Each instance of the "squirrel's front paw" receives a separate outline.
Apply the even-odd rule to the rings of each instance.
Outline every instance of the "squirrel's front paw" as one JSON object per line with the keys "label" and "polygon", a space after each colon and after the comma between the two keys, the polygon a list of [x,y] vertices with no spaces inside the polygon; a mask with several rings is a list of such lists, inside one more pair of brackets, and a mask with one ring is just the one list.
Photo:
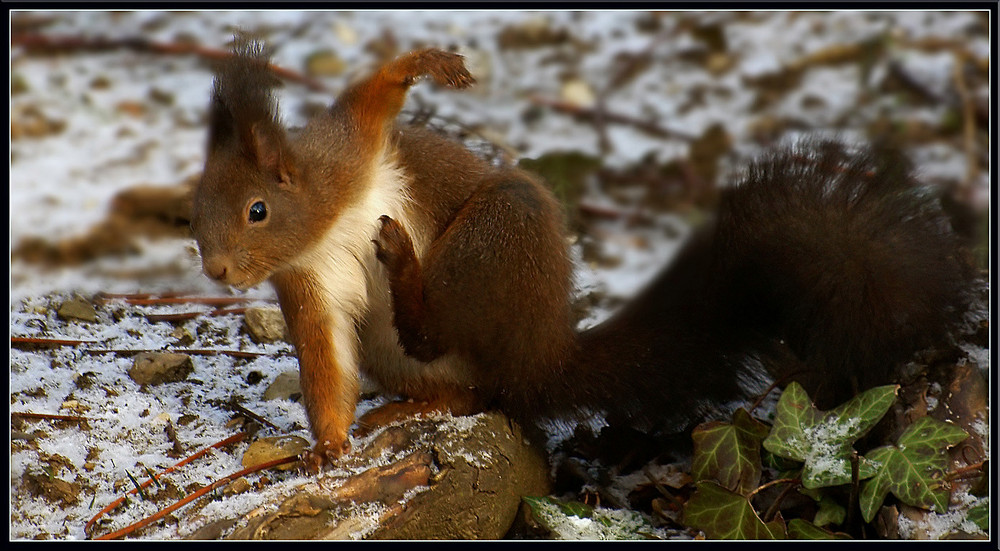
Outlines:
{"label": "squirrel's front paw", "polygon": [[346,440],[339,445],[332,444],[328,441],[317,443],[313,449],[304,451],[300,456],[300,460],[304,469],[311,474],[317,474],[322,470],[325,465],[332,465],[339,457],[350,452],[351,446],[349,440]]}
{"label": "squirrel's front paw", "polygon": [[391,273],[399,273],[407,263],[416,259],[411,239],[400,223],[387,215],[382,215],[379,219],[382,225],[377,240],[372,240],[376,247],[376,256],[386,267]]}

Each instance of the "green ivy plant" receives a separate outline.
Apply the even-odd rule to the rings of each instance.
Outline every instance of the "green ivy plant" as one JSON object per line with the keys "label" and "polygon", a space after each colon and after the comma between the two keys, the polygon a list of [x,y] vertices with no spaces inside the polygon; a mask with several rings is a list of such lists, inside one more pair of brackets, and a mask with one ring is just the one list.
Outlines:
{"label": "green ivy plant", "polygon": [[[852,482],[852,456],[856,453],[851,445],[865,434],[884,416],[895,400],[898,386],[894,385],[883,386],[870,389],[829,412],[816,410],[803,388],[798,383],[790,383],[779,399],[774,426],[763,444],[765,448],[776,455],[804,463],[802,478],[803,487],[811,489],[846,484]],[[863,480],[874,476],[877,467],[867,458],[861,457],[858,465],[859,473],[858,478]]]}
{"label": "green ivy plant", "polygon": [[533,520],[558,539],[640,540],[654,539],[655,528],[641,514],[631,511],[622,511],[606,510],[575,501],[564,501],[547,497],[523,497],[522,500],[529,506]]}
{"label": "green ivy plant", "polygon": [[[684,506],[684,522],[712,539],[829,539],[849,537],[826,528],[844,524],[851,503],[843,503],[843,492],[829,492],[836,487],[861,487],[857,500],[865,522],[871,522],[890,491],[903,503],[942,512],[947,509],[949,493],[944,480],[948,461],[946,450],[968,437],[961,428],[925,416],[907,428],[894,445],[879,447],[861,456],[852,446],[881,420],[895,401],[898,385],[875,387],[828,411],[817,410],[800,384],[790,383],[779,399],[772,428],[752,418],[746,410],[736,410],[732,423],[714,422],[697,426],[692,433],[694,444],[692,473],[697,489]],[[798,518],[786,523],[778,512],[761,515],[752,506],[752,497],[763,488],[780,483],[789,484],[818,502],[812,523]],[[759,487],[763,459],[783,477]],[[977,523],[982,509],[969,511],[970,520]]]}
{"label": "green ivy plant", "polygon": [[909,426],[899,438],[896,445],[880,447],[872,450],[867,454],[872,461],[880,464],[874,476],[864,484],[860,496],[861,511],[866,522],[870,522],[875,516],[885,497],[890,491],[904,503],[941,512],[947,510],[949,494],[943,477],[948,464],[948,456],[942,451],[965,440],[968,436],[965,431],[953,425],[928,417],[923,417]]}

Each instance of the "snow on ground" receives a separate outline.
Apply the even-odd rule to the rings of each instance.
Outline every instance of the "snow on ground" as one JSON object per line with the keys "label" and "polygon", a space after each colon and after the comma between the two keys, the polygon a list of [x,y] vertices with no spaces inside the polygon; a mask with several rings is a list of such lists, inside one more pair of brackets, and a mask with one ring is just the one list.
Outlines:
{"label": "snow on ground", "polygon": [[[38,29],[44,35],[122,38],[140,36],[159,42],[194,41],[205,47],[224,49],[237,28],[260,33],[275,47],[275,64],[302,72],[310,55],[327,49],[349,64],[343,74],[323,78],[330,90],[340,90],[351,77],[368,70],[377,58],[372,47],[392,36],[401,51],[421,45],[455,46],[466,55],[481,84],[465,93],[415,86],[409,105],[435,103],[438,114],[483,127],[525,157],[555,151],[600,152],[592,126],[557,114],[528,118],[530,96],[560,98],[565,83],[574,77],[596,94],[610,86],[616,55],[654,48],[654,65],[607,96],[612,110],[697,135],[714,123],[723,122],[740,154],[752,152],[753,96],[744,79],[770,73],[795,60],[838,43],[867,40],[885,33],[911,38],[962,37],[977,17],[967,12],[715,13],[689,15],[703,23],[721,22],[734,67],[720,75],[678,59],[695,44],[679,17],[631,12],[406,11],[318,12],[248,11],[226,12],[140,12],[62,11],[13,14],[49,21]],[[269,356],[250,361],[223,357],[196,357],[190,381],[142,390],[125,375],[132,359],[114,355],[89,355],[69,346],[48,354],[19,350],[10,351],[10,410],[81,415],[90,419],[88,431],[71,424],[29,421],[24,431],[45,431],[11,453],[11,539],[82,539],[85,520],[132,486],[128,479],[174,464],[164,426],[168,418],[191,451],[230,436],[229,412],[218,405],[235,396],[286,431],[309,438],[304,412],[298,404],[262,401],[262,386],[246,382],[250,373],[259,373],[265,382],[296,365],[289,345],[255,345],[240,329],[240,316],[195,319],[179,325],[196,337],[192,348],[226,342],[241,350],[266,352]],[[199,172],[203,161],[205,111],[212,79],[209,67],[193,56],[145,54],[127,50],[31,56],[15,47],[11,53],[11,122],[29,116],[55,122],[56,131],[12,140],[10,155],[10,245],[36,235],[52,240],[82,233],[105,217],[108,200],[118,191],[140,184],[172,186]],[[201,277],[191,241],[148,242],[136,258],[107,258],[84,266],[49,272],[18,262],[11,263],[10,335],[100,340],[102,348],[160,348],[174,344],[174,324],[145,322],[144,313],[179,311],[176,307],[128,307],[116,302],[99,309],[97,324],[62,321],[53,312],[59,301],[75,294],[179,290],[208,295],[231,294]],[[850,66],[811,70],[799,88],[765,112],[810,123],[815,130],[848,118],[847,131],[862,131],[873,107],[854,113],[857,96],[868,83]],[[657,230],[675,222],[664,220],[643,248],[612,241],[602,246],[622,261],[613,270],[580,263],[580,292],[600,291],[626,297],[648,280],[677,247],[685,232],[667,239]],[[627,166],[651,155],[663,161],[686,154],[684,141],[652,138],[630,127],[611,127],[612,149],[604,160],[610,166]],[[50,474],[81,487],[76,502],[60,504],[18,491],[24,476],[45,473],[46,461],[57,455],[67,459],[72,468],[48,467]],[[179,487],[205,483],[239,470],[240,444],[233,453],[212,453],[171,476]],[[507,27],[566,29],[573,40],[535,48],[500,48],[496,36]],[[279,93],[284,121],[301,125],[305,105],[328,103],[329,96],[289,83]],[[948,83],[952,71],[948,57],[908,50],[899,55],[931,83]],[[962,150],[945,148],[920,158],[922,171],[947,174],[964,169]],[[152,504],[135,499],[102,530],[117,529],[156,510]],[[970,37],[966,48],[977,55],[989,58],[989,37]],[[253,509],[255,496],[219,497],[223,506]],[[258,498],[302,482],[302,477],[287,473]],[[942,106],[912,108],[913,115],[940,121]],[[176,536],[168,525],[145,533],[146,539]],[[609,315],[597,308],[581,323],[586,327]],[[247,293],[268,301],[274,293],[264,286]],[[975,182],[983,198],[988,195],[988,173]],[[119,276],[143,267],[143,279]],[[654,19],[659,30],[641,30]]]}

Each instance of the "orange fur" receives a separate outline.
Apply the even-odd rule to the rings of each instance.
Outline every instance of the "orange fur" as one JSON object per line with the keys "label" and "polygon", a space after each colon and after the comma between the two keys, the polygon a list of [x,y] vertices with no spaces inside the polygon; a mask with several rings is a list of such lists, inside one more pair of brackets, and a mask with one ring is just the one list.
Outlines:
{"label": "orange fur", "polygon": [[291,337],[296,347],[300,365],[300,383],[312,431],[317,441],[311,461],[320,463],[338,457],[349,450],[348,430],[354,418],[354,409],[357,398],[357,385],[344,377],[345,370],[354,367],[337,365],[337,357],[329,317],[324,314],[325,307],[312,275],[287,271],[278,273],[271,279],[277,292]]}
{"label": "orange fur", "polygon": [[338,99],[337,107],[352,114],[356,120],[361,143],[378,146],[383,143],[387,125],[391,124],[403,106],[408,89],[421,76],[429,76],[438,84],[458,88],[469,87],[476,82],[464,65],[460,55],[435,49],[424,49],[405,54],[384,65],[371,76],[347,89]]}

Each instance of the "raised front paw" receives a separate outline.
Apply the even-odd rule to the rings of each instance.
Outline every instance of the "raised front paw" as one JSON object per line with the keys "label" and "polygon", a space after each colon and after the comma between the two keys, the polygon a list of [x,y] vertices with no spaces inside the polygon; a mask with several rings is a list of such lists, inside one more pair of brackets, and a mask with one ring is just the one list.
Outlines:
{"label": "raised front paw", "polygon": [[387,215],[382,215],[379,219],[382,225],[377,240],[372,240],[376,247],[376,256],[391,273],[399,273],[408,263],[416,259],[411,239],[401,224]]}
{"label": "raised front paw", "polygon": [[317,443],[313,449],[307,450],[300,455],[300,459],[303,467],[306,471],[313,474],[317,474],[322,470],[325,465],[332,465],[339,457],[350,452],[351,446],[349,440],[344,440],[341,444],[337,445],[327,441]]}

